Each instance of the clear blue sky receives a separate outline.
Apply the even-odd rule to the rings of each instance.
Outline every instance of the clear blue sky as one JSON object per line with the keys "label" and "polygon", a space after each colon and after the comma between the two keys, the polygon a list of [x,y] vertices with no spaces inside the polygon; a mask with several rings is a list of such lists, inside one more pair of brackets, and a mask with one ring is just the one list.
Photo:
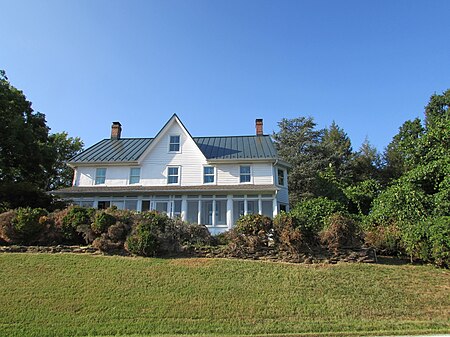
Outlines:
{"label": "clear blue sky", "polygon": [[440,93],[450,87],[450,0],[309,1],[219,0],[198,1],[102,0],[42,1],[0,0],[0,69],[4,69],[13,85],[24,91],[36,110],[45,113],[52,132],[66,131],[72,136],[80,136],[87,146],[109,136],[111,121],[122,122],[124,137],[153,137],[173,113],[177,113],[193,136],[254,134],[254,118],[264,118],[264,132],[269,133],[277,130],[277,122],[284,117],[312,116],[321,128],[327,126],[334,120],[348,133],[356,150],[366,137],[381,151],[405,120],[423,116],[423,109],[433,92]]}

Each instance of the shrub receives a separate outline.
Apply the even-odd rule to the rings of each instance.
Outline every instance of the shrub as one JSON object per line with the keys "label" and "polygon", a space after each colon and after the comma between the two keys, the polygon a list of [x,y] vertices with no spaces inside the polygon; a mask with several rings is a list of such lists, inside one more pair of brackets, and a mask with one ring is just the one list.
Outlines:
{"label": "shrub", "polygon": [[[125,245],[125,249],[131,253],[136,255],[149,256],[155,256],[160,253],[169,250],[167,242],[169,241],[173,242],[173,221],[165,213],[161,213],[154,211],[145,212],[140,215],[138,219],[139,222],[136,226],[131,234],[127,239]],[[170,226],[172,230],[168,230]]]}
{"label": "shrub", "polygon": [[107,235],[111,240],[116,242],[125,240],[126,237],[128,233],[131,228],[132,227],[128,225],[121,222],[115,223],[117,224],[112,225],[108,228]]}
{"label": "shrub", "polygon": [[345,207],[341,203],[322,197],[304,200],[298,203],[295,208],[290,213],[298,220],[299,226],[308,230],[315,234],[317,234],[326,227],[326,219],[333,214],[337,212],[345,212]]}
{"label": "shrub", "polygon": [[298,253],[301,249],[304,242],[304,234],[301,229],[298,221],[295,217],[288,213],[282,212],[276,216],[273,220],[274,236],[275,243],[281,250],[285,250],[292,253]]}
{"label": "shrub", "polygon": [[152,229],[152,225],[146,223],[137,225],[134,233],[127,238],[125,246],[125,249],[131,253],[136,255],[147,256],[156,256],[158,249],[157,235],[156,235],[154,226]]}
{"label": "shrub", "polygon": [[8,243],[14,243],[13,240],[14,239],[10,236],[14,236],[12,226],[12,221],[16,216],[17,212],[14,210],[9,210],[9,211],[1,213],[0,216],[0,239],[5,242]]}
{"label": "shrub", "polygon": [[95,233],[100,234],[106,232],[110,226],[114,225],[116,222],[116,218],[112,215],[106,212],[102,211],[95,213],[93,224],[92,222],[91,227],[91,228]]}
{"label": "shrub", "polygon": [[321,243],[325,245],[328,249],[336,252],[340,249],[346,248],[355,249],[361,248],[362,242],[362,238],[360,229],[357,223],[351,217],[339,213],[335,213],[326,220],[327,224],[327,228],[320,232],[320,237]]}
{"label": "shrub", "polygon": [[103,233],[100,237],[98,237],[93,241],[92,245],[95,249],[96,248],[105,253],[112,253],[121,251],[123,248],[123,242],[114,242],[105,234],[107,233]]}
{"label": "shrub", "polygon": [[180,220],[175,220],[174,225],[175,223],[176,230],[179,234],[179,243],[183,245],[188,245],[207,246],[213,244],[214,240],[207,227],[203,225],[195,224],[191,224],[184,222]]}
{"label": "shrub", "polygon": [[27,208],[18,208],[15,212],[15,216],[11,220],[9,228],[8,226],[7,234],[9,237],[11,243],[28,244],[33,243],[38,241],[39,235],[43,232],[45,228],[44,224],[46,219],[40,221],[41,217],[48,215],[47,210],[40,208]]}
{"label": "shrub", "polygon": [[443,216],[441,217],[432,218],[413,224],[408,224],[403,226],[401,236],[403,246],[412,259],[419,259],[426,262],[431,262],[441,266],[450,266],[450,216]]}
{"label": "shrub", "polygon": [[238,220],[234,229],[236,233],[240,234],[251,235],[267,235],[272,228],[272,221],[269,217],[258,214],[247,214],[249,215],[241,216],[239,220]]}
{"label": "shrub", "polygon": [[213,244],[216,245],[228,245],[232,239],[231,236],[230,231],[226,231],[221,233],[220,233],[213,236]]}
{"label": "shrub", "polygon": [[272,225],[272,221],[269,217],[257,214],[250,214],[241,217],[237,222],[235,227],[230,232],[231,240],[226,249],[234,256],[240,256],[247,253],[253,253],[262,248],[269,246],[269,239],[273,232]]}
{"label": "shrub", "polygon": [[[64,237],[66,239],[73,242],[80,242],[80,234],[86,233],[86,227],[89,227],[93,220],[93,217],[95,213],[95,209],[91,208],[87,208],[78,206],[70,206],[65,213],[63,210],[62,218],[60,222],[60,227]],[[59,222],[55,221],[57,227]]]}
{"label": "shrub", "polygon": [[387,226],[375,226],[370,228],[365,231],[364,236],[364,241],[367,246],[375,249],[379,253],[385,255],[397,255],[403,252],[401,245],[401,232],[399,228],[396,224],[392,224]]}

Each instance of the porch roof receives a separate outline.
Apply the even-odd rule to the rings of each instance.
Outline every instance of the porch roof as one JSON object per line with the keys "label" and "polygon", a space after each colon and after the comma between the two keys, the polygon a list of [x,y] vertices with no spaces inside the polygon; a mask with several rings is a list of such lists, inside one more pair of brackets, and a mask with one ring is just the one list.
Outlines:
{"label": "porch roof", "polygon": [[128,194],[163,193],[204,193],[202,192],[211,193],[217,192],[222,193],[247,192],[251,193],[260,192],[273,192],[280,189],[274,185],[262,185],[244,184],[242,185],[210,185],[188,186],[76,186],[52,191],[51,193],[56,195],[65,197],[81,195],[112,195],[116,194],[121,195]]}

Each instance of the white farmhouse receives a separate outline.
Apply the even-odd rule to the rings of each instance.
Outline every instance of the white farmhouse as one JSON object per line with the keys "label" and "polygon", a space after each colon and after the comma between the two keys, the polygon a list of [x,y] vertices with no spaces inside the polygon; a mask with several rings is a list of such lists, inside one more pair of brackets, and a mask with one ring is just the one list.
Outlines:
{"label": "white farmhouse", "polygon": [[55,191],[58,196],[72,200],[74,204],[88,207],[103,208],[114,206],[120,208],[140,211],[153,210],[165,212],[172,217],[180,216],[183,220],[206,225],[213,234],[230,229],[241,215],[255,213],[263,214],[272,217],[289,207],[288,197],[287,170],[291,165],[279,159],[271,137],[263,134],[263,120],[256,119],[256,135],[246,136],[192,137],[175,113],[154,138],[121,138],[121,124],[117,122],[112,123],[111,138],[102,140],[71,159],[68,163],[74,170],[73,186]]}

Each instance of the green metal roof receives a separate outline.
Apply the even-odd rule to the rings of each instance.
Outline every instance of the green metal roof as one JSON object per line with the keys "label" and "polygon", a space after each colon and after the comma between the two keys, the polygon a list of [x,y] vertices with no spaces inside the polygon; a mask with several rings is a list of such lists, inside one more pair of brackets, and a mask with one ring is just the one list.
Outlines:
{"label": "green metal roof", "polygon": [[194,137],[194,140],[207,159],[277,159],[277,153],[270,136],[238,136],[216,137]]}
{"label": "green metal roof", "polygon": [[[270,136],[265,135],[263,136],[236,136],[202,137],[193,137],[193,139],[208,160],[228,160],[251,159],[277,159],[277,152],[271,139]],[[121,139],[105,139],[85,150],[68,161],[72,164],[107,163],[133,162],[138,161],[140,157],[152,142],[154,138],[123,138]]]}
{"label": "green metal roof", "polygon": [[110,162],[112,163],[117,162],[130,162],[137,161],[153,140],[152,138],[123,138],[121,139],[105,139],[92,146],[70,159],[69,163],[79,164],[80,163],[96,163],[103,162],[101,163]]}

